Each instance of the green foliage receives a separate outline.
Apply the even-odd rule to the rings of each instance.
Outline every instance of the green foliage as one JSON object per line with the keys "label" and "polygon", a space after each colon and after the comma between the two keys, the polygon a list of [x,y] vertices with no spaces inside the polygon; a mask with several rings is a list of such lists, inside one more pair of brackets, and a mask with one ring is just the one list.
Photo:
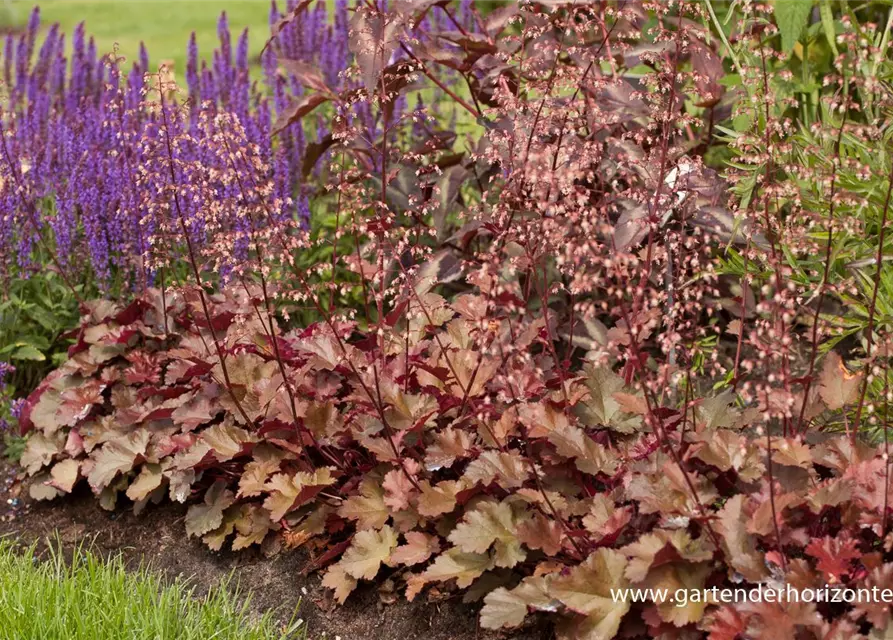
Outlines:
{"label": "green foliage", "polygon": [[13,388],[25,393],[29,392],[50,369],[60,364],[66,357],[66,350],[71,342],[64,334],[77,324],[79,315],[78,304],[73,292],[57,273],[49,267],[32,274],[28,279],[16,278],[7,283],[0,301],[0,361],[6,361],[16,367],[16,372],[9,382]]}
{"label": "green foliage", "polygon": [[79,548],[69,555],[53,545],[48,557],[39,557],[34,547],[21,549],[8,540],[0,540],[0,636],[20,640],[119,640],[123,638],[151,638],[155,640],[205,640],[212,638],[223,640],[299,640],[307,636],[299,621],[292,620],[286,628],[280,628],[271,612],[257,617],[249,608],[250,601],[227,583],[216,586],[208,595],[198,597],[194,588],[180,578],[170,583],[151,570],[128,571],[120,556],[105,562],[87,549]]}
{"label": "green foliage", "polygon": [[[347,222],[337,212],[335,198],[317,198],[312,202],[311,229],[310,237],[312,241],[310,247],[297,253],[295,260],[296,267],[304,272],[307,283],[321,289],[329,286],[329,296],[321,296],[320,303],[330,312],[334,309],[361,309],[363,305],[363,290],[359,274],[344,267],[343,257],[357,254],[357,246],[353,237],[343,233]],[[291,326],[302,327],[319,320],[319,313],[314,309],[307,307],[295,307],[287,303],[281,303],[281,309],[288,312]],[[276,281],[290,283],[293,288],[299,287],[287,270],[276,273]],[[312,269],[321,264],[324,268]]]}
{"label": "green foliage", "polygon": [[43,18],[49,24],[58,22],[64,33],[70,33],[78,23],[85,21],[88,32],[95,37],[98,51],[103,53],[115,50],[130,62],[137,59],[140,43],[144,43],[152,56],[151,67],[155,68],[165,59],[173,60],[179,78],[185,73],[186,59],[184,43],[188,41],[191,32],[195,31],[199,48],[204,54],[208,54],[219,44],[215,36],[217,19],[224,10],[232,24],[250,28],[252,37],[249,55],[254,59],[259,53],[269,29],[268,22],[269,2],[254,0],[221,0],[212,3],[192,0],[167,0],[112,2],[105,0],[71,0],[28,3],[16,0],[16,18],[20,24],[26,21],[30,5],[39,4]]}
{"label": "green foliage", "polygon": [[[882,229],[891,222],[890,193],[893,182],[893,156],[889,153],[893,132],[889,125],[890,91],[893,68],[889,55],[875,55],[871,51],[889,51],[893,15],[881,3],[867,3],[858,7],[824,0],[819,3],[818,20],[808,25],[810,2],[776,2],[774,16],[782,34],[780,52],[768,40],[746,39],[733,50],[739,63],[761,81],[752,84],[753,102],[737,102],[730,121],[717,127],[732,156],[727,166],[738,208],[738,233],[747,239],[749,250],[729,246],[717,260],[720,273],[735,277],[738,295],[745,279],[756,287],[804,292],[789,314],[795,328],[807,341],[807,350],[799,357],[807,363],[807,381],[815,368],[810,361],[837,348],[849,358],[864,356],[848,365],[856,369],[870,368],[893,328],[893,237]],[[860,419],[865,402],[877,409],[887,404],[884,377],[866,383],[866,396],[855,400],[849,418]],[[878,440],[882,433],[875,418],[859,427]],[[756,18],[741,24],[760,25]],[[846,429],[846,420],[835,424]]]}
{"label": "green foliage", "polygon": [[781,47],[783,51],[787,52],[792,50],[806,28],[814,4],[813,0],[775,0],[774,5],[775,17],[777,25],[781,34]]}
{"label": "green foliage", "polygon": [[4,433],[3,437],[2,456],[12,463],[17,463],[20,459],[26,445],[26,438],[12,433]]}

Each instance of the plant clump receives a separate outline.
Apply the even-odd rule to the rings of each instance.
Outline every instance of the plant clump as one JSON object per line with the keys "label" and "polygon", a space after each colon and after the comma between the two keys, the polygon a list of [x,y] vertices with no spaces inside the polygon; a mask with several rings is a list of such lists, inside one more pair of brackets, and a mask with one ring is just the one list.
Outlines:
{"label": "plant clump", "polygon": [[[484,600],[481,624],[491,628],[519,626],[529,611],[561,612],[569,637],[608,637],[618,632],[632,603],[611,601],[612,587],[695,588],[767,581],[784,570],[794,572],[799,587],[817,587],[827,581],[855,588],[885,585],[883,557],[893,542],[883,531],[886,472],[881,451],[839,435],[816,440],[774,438],[772,462],[778,496],[774,513],[768,495],[766,444],[752,429],[755,411],[737,409],[729,391],[702,398],[684,411],[661,406],[660,424],[675,450],[671,455],[651,427],[645,396],[607,367],[592,363],[559,384],[559,372],[544,356],[534,377],[523,359],[498,356],[503,342],[539,351],[547,337],[540,318],[522,319],[511,332],[508,317],[480,329],[473,315],[484,299],[469,293],[451,304],[428,290],[423,296],[436,317],[410,327],[410,341],[394,340],[383,355],[349,323],[332,330],[323,323],[276,335],[278,362],[268,326],[257,314],[260,292],[228,291],[209,298],[211,324],[226,348],[230,387],[226,387],[195,290],[185,289],[163,300],[158,289],[124,307],[108,303],[91,304],[68,360],[41,384],[25,405],[20,425],[33,431],[20,463],[34,475],[31,496],[43,500],[65,494],[85,482],[108,510],[126,495],[137,513],[163,499],[189,503],[184,528],[213,549],[240,549],[278,539],[286,545],[310,544],[338,600],[344,601],[359,582],[390,572],[412,599],[432,585],[453,584]],[[652,633],[692,624],[707,631],[734,622],[740,631],[772,624],[777,606],[730,606],[708,612],[706,602],[661,604],[646,621]],[[812,414],[832,411],[857,390],[830,358]],[[824,624],[816,614],[796,623],[817,632]],[[469,346],[483,336],[494,348],[488,355]],[[514,384],[496,372],[516,371]],[[851,619],[878,614],[856,609]]]}

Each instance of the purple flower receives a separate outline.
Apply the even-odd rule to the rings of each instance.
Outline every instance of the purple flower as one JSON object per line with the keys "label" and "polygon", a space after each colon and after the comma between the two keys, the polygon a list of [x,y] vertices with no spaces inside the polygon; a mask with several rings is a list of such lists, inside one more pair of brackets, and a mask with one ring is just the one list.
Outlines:
{"label": "purple flower", "polygon": [[0,361],[0,392],[5,391],[7,387],[7,377],[11,374],[16,370],[14,366],[4,361]]}
{"label": "purple flower", "polygon": [[195,32],[193,31],[191,34],[187,50],[187,66],[186,73],[187,85],[192,96],[196,99],[201,100],[198,67],[198,46]]}
{"label": "purple flower", "polygon": [[21,398],[10,401],[9,411],[12,418],[18,419],[21,415],[25,402],[25,398]]}
{"label": "purple flower", "polygon": [[[148,102],[157,94],[149,92],[152,75],[148,52],[142,43],[136,60],[125,75],[115,62],[101,56],[82,23],[71,32],[70,43],[55,24],[41,33],[39,10],[32,11],[27,27],[19,36],[8,35],[3,43],[2,80],[6,87],[0,117],[5,136],[0,162],[0,275],[25,275],[41,234],[55,247],[60,264],[78,277],[86,270],[103,286],[110,287],[115,279],[146,284],[154,277],[145,262],[151,239],[164,232],[157,202],[171,185],[162,160],[150,154],[162,138],[164,117],[171,135],[179,140],[173,161],[176,184],[188,192],[192,181],[209,177],[192,199],[183,197],[182,209],[189,222],[189,236],[201,249],[212,230],[203,219],[205,202],[238,203],[239,187],[218,177],[226,167],[219,145],[198,122],[207,111],[235,116],[246,146],[254,147],[280,209],[276,214],[309,220],[309,203],[301,189],[305,131],[303,123],[294,123],[273,141],[270,136],[273,120],[305,91],[296,78],[279,72],[279,56],[293,57],[318,66],[334,89],[344,88],[341,73],[349,63],[348,0],[337,0],[331,17],[325,2],[319,2],[288,26],[262,56],[263,82],[252,84],[248,31],[243,31],[234,44],[225,13],[218,23],[219,46],[205,61],[200,58],[195,34],[188,41],[185,80],[191,100],[182,108],[168,108],[163,114]],[[235,247],[234,259],[245,253],[248,228],[235,216],[231,228],[244,239]],[[367,105],[354,114],[372,131],[377,125]],[[271,3],[270,22],[280,18],[277,6]],[[312,126],[319,138],[328,132],[317,123]]]}

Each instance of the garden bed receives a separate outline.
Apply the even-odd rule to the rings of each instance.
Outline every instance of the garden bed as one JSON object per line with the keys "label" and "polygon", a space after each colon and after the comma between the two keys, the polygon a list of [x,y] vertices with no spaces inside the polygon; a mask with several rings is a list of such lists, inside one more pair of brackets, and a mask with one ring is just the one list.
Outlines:
{"label": "garden bed", "polygon": [[[0,426],[24,474],[8,484],[10,513],[0,530],[23,543],[58,538],[70,554],[81,542],[209,588],[232,574],[262,610],[290,617],[299,603],[314,638],[478,638],[482,628],[571,640],[682,638],[788,640],[893,638],[890,601],[816,598],[825,588],[893,593],[890,423],[893,295],[888,229],[892,214],[893,13],[882,3],[671,3],[361,1],[292,0],[275,9],[255,83],[247,34],[235,39],[221,15],[218,49],[207,59],[190,40],[184,83],[142,51],[132,66],[104,56],[79,26],[69,40],[54,26],[41,41],[36,10],[23,35],[4,44],[3,83],[9,86],[0,164]],[[781,586],[797,588],[804,598],[748,596]]]}
{"label": "garden bed", "polygon": [[171,579],[180,575],[190,578],[201,592],[210,589],[232,574],[239,587],[252,593],[250,608],[259,613],[273,610],[283,624],[290,619],[297,605],[301,603],[300,616],[310,628],[309,638],[339,637],[343,640],[407,639],[446,640],[470,638],[545,638],[551,634],[545,625],[534,627],[516,633],[495,633],[477,628],[478,606],[461,603],[462,594],[444,594],[441,600],[417,598],[413,603],[401,598],[387,605],[374,585],[361,585],[344,606],[335,606],[331,591],[320,586],[321,576],[303,572],[312,560],[304,549],[285,550],[268,559],[256,547],[236,553],[229,551],[213,553],[198,539],[187,539],[182,528],[187,506],[167,502],[136,516],[129,510],[104,511],[85,486],[68,498],[50,503],[33,501],[27,497],[27,482],[19,479],[17,466],[0,459],[0,536],[10,536],[24,544],[38,542],[42,546],[57,537],[66,551],[83,542],[93,542],[93,551],[105,557],[120,553],[128,564],[135,567],[145,562]]}

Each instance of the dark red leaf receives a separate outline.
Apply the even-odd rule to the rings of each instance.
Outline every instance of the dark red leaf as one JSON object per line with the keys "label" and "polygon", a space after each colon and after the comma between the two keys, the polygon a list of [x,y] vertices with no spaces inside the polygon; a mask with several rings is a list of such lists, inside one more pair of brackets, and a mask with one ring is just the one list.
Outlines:
{"label": "dark red leaf", "polygon": [[285,58],[279,60],[279,62],[289,74],[295,77],[303,86],[325,94],[331,98],[334,94],[319,71],[317,67],[301,61]]}
{"label": "dark red leaf", "polygon": [[124,309],[114,316],[113,321],[122,326],[132,324],[143,317],[146,310],[151,307],[142,299],[138,298],[131,303]]}
{"label": "dark red leaf", "polygon": [[146,386],[140,388],[137,392],[137,396],[141,401],[153,396],[157,396],[164,399],[169,399],[178,397],[192,389],[190,387],[182,386]]}
{"label": "dark red leaf", "polygon": [[317,107],[329,101],[330,98],[320,93],[313,93],[304,96],[281,114],[279,116],[273,126],[272,134],[277,135],[288,126],[299,120],[311,112]]}
{"label": "dark red leaf", "polygon": [[351,545],[352,537],[344,541],[335,544],[329,548],[327,552],[316,558],[307,564],[301,571],[302,574],[307,574],[317,570],[326,566],[341,556],[341,554]]}
{"label": "dark red leaf", "polygon": [[334,143],[334,137],[330,134],[328,134],[319,141],[310,143],[306,146],[302,163],[302,175],[306,178],[313,170],[317,162]]}

